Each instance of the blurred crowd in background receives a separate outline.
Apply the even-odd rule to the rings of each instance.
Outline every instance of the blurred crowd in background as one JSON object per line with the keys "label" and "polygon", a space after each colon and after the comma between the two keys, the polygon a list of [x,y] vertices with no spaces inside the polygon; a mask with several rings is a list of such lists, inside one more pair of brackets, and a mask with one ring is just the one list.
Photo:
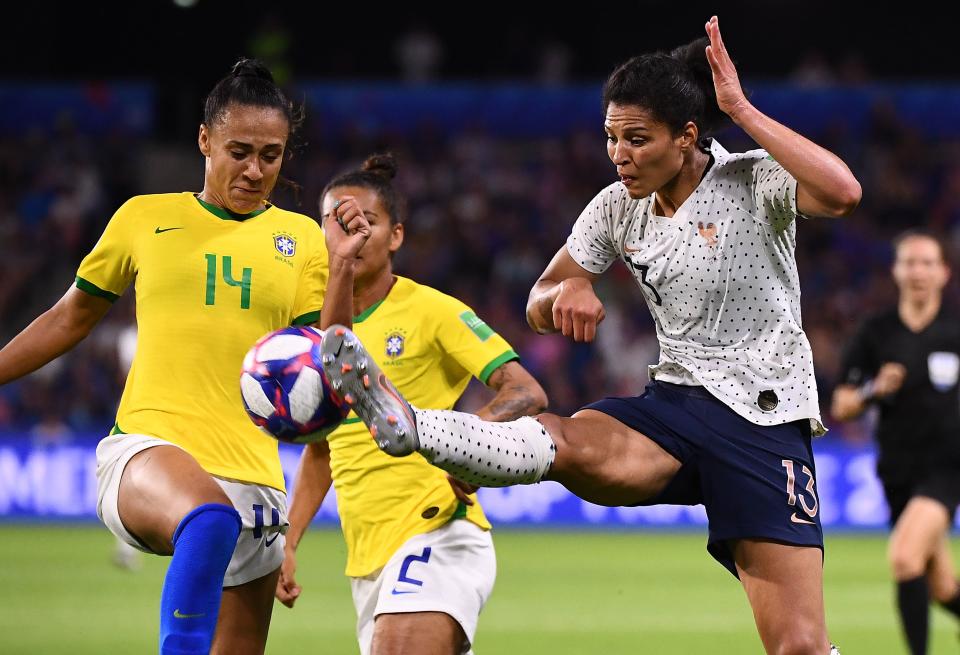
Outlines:
{"label": "blurred crowd in background", "polygon": [[[646,366],[657,359],[658,350],[651,318],[630,274],[618,263],[598,286],[608,314],[593,345],[579,345],[558,336],[537,336],[525,325],[524,308],[528,291],[565,238],[584,205],[615,177],[606,155],[598,102],[596,120],[553,135],[503,135],[481,127],[449,133],[422,126],[410,131],[372,133],[360,124],[331,134],[322,124],[323,107],[310,101],[301,146],[283,172],[303,187],[298,193],[278,191],[276,204],[317,217],[317,197],[326,181],[376,151],[390,150],[400,158],[398,185],[410,200],[407,239],[395,262],[397,272],[461,298],[512,344],[549,393],[551,412],[567,413],[603,395],[639,394],[647,380]],[[0,342],[4,343],[68,289],[80,261],[95,242],[114,210],[133,194],[201,189],[203,160],[191,141],[199,123],[199,96],[192,91],[173,99],[168,88],[158,93],[157,133],[84,132],[67,112],[44,128],[4,133],[0,142]],[[930,138],[924,126],[905,119],[881,92],[854,136],[838,122],[808,135],[846,160],[863,185],[863,203],[851,218],[804,220],[798,226],[797,258],[802,284],[804,325],[813,347],[824,413],[838,373],[843,343],[862,318],[893,303],[896,294],[889,275],[891,237],[907,227],[924,225],[945,237],[948,244],[960,244],[960,138]],[[132,288],[80,347],[18,383],[0,387],[0,430],[25,430],[38,441],[62,442],[73,434],[109,430],[135,340]],[[832,60],[815,50],[801,55],[787,81],[802,89],[870,84],[866,61],[852,53]],[[392,44],[399,78],[416,85],[440,77],[445,55],[442,40],[418,27]],[[265,23],[249,42],[249,53],[265,59],[281,81],[292,84],[288,36],[280,26]],[[559,42],[540,42],[529,84],[568,85],[574,53]],[[717,136],[727,150],[740,151],[756,147],[740,133],[730,130]],[[462,404],[467,409],[480,403],[484,390],[473,386]],[[845,429],[853,438],[865,438],[857,425]],[[947,297],[956,302],[958,285],[951,283]]]}

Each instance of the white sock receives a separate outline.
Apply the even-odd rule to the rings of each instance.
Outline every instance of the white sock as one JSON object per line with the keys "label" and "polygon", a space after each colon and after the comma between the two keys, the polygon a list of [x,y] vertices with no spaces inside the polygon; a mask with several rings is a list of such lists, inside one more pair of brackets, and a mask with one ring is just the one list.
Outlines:
{"label": "white sock", "polygon": [[419,451],[428,461],[463,481],[480,486],[499,487],[539,482],[547,472],[554,460],[556,448],[551,438],[541,423],[529,416],[506,422],[486,422],[475,415],[445,410],[426,410],[414,408],[420,445]]}

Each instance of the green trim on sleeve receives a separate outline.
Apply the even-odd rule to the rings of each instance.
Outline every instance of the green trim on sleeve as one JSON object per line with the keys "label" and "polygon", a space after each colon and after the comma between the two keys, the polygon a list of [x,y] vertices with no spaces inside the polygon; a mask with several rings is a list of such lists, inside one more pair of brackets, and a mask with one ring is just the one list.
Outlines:
{"label": "green trim on sleeve", "polygon": [[341,425],[349,425],[359,423],[361,422],[361,418],[353,416],[355,417],[349,417],[345,419],[341,422]]}
{"label": "green trim on sleeve", "polygon": [[292,325],[297,326],[311,325],[320,319],[321,312],[318,310],[316,311],[306,313],[296,318],[292,323]]}
{"label": "green trim on sleeve", "polygon": [[489,378],[496,369],[507,362],[519,359],[519,355],[512,349],[510,349],[493,360],[485,366],[478,377],[479,380],[486,385]]}
{"label": "green trim on sleeve", "polygon": [[94,296],[103,298],[112,303],[119,299],[119,296],[111,292],[101,289],[92,283],[78,276],[76,276],[75,286],[86,293]]}
{"label": "green trim on sleeve", "polygon": [[123,431],[120,427],[118,423],[115,423],[109,434],[111,436],[119,434],[127,434],[127,433]]}

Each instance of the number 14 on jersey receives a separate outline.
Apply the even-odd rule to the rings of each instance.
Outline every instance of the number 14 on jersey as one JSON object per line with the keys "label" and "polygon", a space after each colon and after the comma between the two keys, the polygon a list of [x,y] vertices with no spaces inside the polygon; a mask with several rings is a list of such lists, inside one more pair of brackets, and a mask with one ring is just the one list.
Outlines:
{"label": "number 14 on jersey", "polygon": [[[241,287],[240,302],[240,308],[245,310],[250,308],[252,268],[242,268],[240,279],[238,280],[233,277],[233,269],[232,256],[223,256],[219,258],[222,263],[222,279],[229,287]],[[218,259],[217,254],[205,254],[206,266],[205,305],[216,305],[216,295],[218,280]]]}

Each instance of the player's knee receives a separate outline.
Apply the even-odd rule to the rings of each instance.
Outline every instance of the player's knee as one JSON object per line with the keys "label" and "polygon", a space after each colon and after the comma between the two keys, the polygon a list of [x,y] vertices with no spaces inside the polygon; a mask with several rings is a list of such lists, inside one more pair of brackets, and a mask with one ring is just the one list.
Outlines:
{"label": "player's knee", "polygon": [[778,655],[825,655],[830,652],[830,646],[825,634],[817,630],[791,630],[778,644],[774,652]]}
{"label": "player's knee", "polygon": [[214,503],[206,503],[195,508],[186,515],[181,521],[173,535],[172,542],[175,548],[178,542],[185,531],[196,532],[203,532],[205,536],[205,541],[215,548],[230,548],[231,553],[242,527],[242,521],[240,515],[232,504]]}
{"label": "player's knee", "polygon": [[578,433],[575,429],[571,429],[571,419],[562,418],[552,414],[541,414],[535,417],[544,427],[550,436],[556,448],[554,460],[550,473],[552,479],[570,472],[587,473],[598,463],[596,455],[597,449],[588,442],[578,438]]}
{"label": "player's knee", "polygon": [[907,548],[896,544],[892,544],[888,552],[888,563],[894,579],[899,581],[917,578],[925,573],[925,562],[922,557]]}

